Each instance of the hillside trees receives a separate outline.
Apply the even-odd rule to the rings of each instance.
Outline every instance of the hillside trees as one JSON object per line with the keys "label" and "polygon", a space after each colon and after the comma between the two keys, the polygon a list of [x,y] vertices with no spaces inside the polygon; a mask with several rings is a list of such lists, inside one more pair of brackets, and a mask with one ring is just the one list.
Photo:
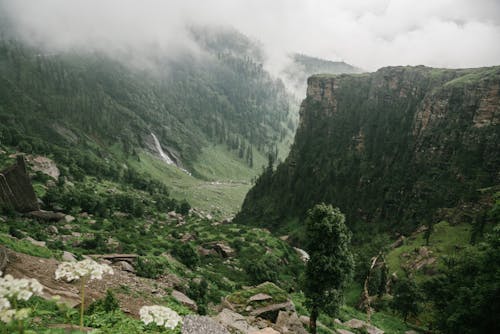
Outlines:
{"label": "hillside trees", "polygon": [[351,234],[345,224],[345,217],[339,209],[323,203],[315,206],[309,211],[306,223],[306,232],[307,240],[306,249],[311,257],[307,264],[304,285],[304,291],[306,298],[306,304],[311,312],[310,321],[311,333],[316,334],[316,322],[321,310],[332,316],[337,315],[343,300],[343,291],[351,278],[354,266],[353,256],[349,248]]}

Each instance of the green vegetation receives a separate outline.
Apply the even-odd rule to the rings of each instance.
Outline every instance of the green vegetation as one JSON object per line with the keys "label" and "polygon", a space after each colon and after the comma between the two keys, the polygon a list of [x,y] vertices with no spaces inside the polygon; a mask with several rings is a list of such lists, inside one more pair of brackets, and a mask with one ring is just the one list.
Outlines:
{"label": "green vegetation", "polygon": [[343,302],[344,291],[351,278],[354,265],[352,253],[349,249],[351,235],[345,224],[345,217],[338,209],[326,204],[318,204],[308,212],[308,218],[306,222],[307,243],[306,248],[310,256],[305,272],[304,293],[306,297],[306,304],[311,311],[310,322],[310,329],[313,334],[317,333],[316,322],[321,310],[331,316],[336,316]]}

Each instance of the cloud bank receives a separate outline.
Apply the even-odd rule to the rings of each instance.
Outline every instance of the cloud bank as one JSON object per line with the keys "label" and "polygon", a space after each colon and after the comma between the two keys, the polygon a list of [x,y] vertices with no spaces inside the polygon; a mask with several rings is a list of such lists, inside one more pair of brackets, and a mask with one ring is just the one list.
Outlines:
{"label": "cloud bank", "polygon": [[333,60],[342,60],[368,70],[390,65],[424,65],[438,67],[473,67],[500,65],[500,1],[494,0],[366,0],[362,1],[330,0],[154,0],[0,0],[0,14],[9,18],[14,24],[16,31],[29,41],[56,50],[71,48],[94,50],[137,50],[158,49],[167,54],[174,54],[182,50],[195,48],[186,31],[186,25],[228,25],[261,42],[268,57],[268,67],[279,67],[290,52],[297,52]]}

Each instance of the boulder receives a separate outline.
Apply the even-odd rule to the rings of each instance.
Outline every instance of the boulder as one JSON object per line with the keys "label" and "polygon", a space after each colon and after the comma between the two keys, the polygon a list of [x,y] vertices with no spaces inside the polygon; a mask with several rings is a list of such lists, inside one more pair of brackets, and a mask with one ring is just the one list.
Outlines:
{"label": "boulder", "polygon": [[277,331],[270,327],[266,327],[268,328],[261,329],[257,331],[250,333],[253,334],[279,334],[281,333]]}
{"label": "boulder", "polygon": [[276,320],[276,325],[280,330],[283,334],[284,333],[307,334],[308,333],[303,326],[303,325],[296,312],[294,311],[280,311]]}
{"label": "boulder", "polygon": [[119,266],[120,270],[132,273],[135,273],[136,271],[132,265],[129,262],[125,261],[119,261],[115,263],[117,264],[115,265]]}
{"label": "boulder", "polygon": [[344,329],[338,329],[335,331],[339,334],[356,334],[352,332]]}
{"label": "boulder", "polygon": [[305,250],[295,247],[294,248],[295,250],[300,257],[303,262],[305,263],[309,260],[310,256],[309,255]]}
{"label": "boulder", "polygon": [[46,242],[42,241],[39,241],[34,239],[30,237],[25,238],[24,240],[28,241],[32,244],[36,246],[42,247],[46,247]]}
{"label": "boulder", "polygon": [[212,246],[215,251],[224,258],[228,258],[233,256],[235,255],[235,251],[229,246],[221,242],[220,242],[213,244],[213,246]]}
{"label": "boulder", "polygon": [[172,295],[173,298],[183,305],[189,308],[194,311],[197,311],[198,309],[196,302],[195,302],[187,296],[181,292],[177,290],[173,290],[171,295]]}
{"label": "boulder", "polygon": [[406,238],[402,235],[395,241],[395,242],[391,244],[390,248],[393,249],[397,248],[403,245]]}
{"label": "boulder", "polygon": [[59,232],[56,226],[52,225],[50,225],[47,229],[48,233],[55,235],[59,234]]}
{"label": "boulder", "polygon": [[294,304],[290,301],[285,301],[287,302],[277,304],[273,304],[265,306],[266,307],[259,308],[251,312],[250,315],[268,320],[274,323],[275,323],[278,317],[279,312],[282,311],[295,311]]}
{"label": "boulder", "polygon": [[39,210],[35,211],[32,211],[28,213],[28,217],[29,216],[33,218],[45,221],[56,222],[61,220],[65,218],[65,214],[58,212]]}
{"label": "boulder", "polygon": [[357,319],[352,319],[342,324],[345,326],[355,329],[362,329],[364,328],[367,333],[370,334],[382,334],[385,332],[384,331],[372,325],[367,323],[364,321]]}
{"label": "boulder", "polygon": [[65,215],[64,218],[64,222],[69,223],[73,222],[75,219],[76,218],[70,215]]}
{"label": "boulder", "polygon": [[272,299],[272,296],[263,293],[259,293],[249,298],[248,302],[250,302],[263,301]]}
{"label": "boulder", "polygon": [[231,334],[224,327],[211,318],[206,316],[190,315],[183,318],[182,334]]}
{"label": "boulder", "polygon": [[75,255],[69,252],[65,251],[63,251],[62,260],[68,262],[76,262],[76,258]]}
{"label": "boulder", "polygon": [[310,323],[310,317],[306,316],[302,316],[304,315],[300,316],[299,318],[303,325],[304,325],[308,326]]}
{"label": "boulder", "polygon": [[225,308],[216,316],[216,320],[231,331],[238,331],[244,334],[249,334],[257,332],[259,329],[250,325],[247,321],[245,317],[235,312]]}

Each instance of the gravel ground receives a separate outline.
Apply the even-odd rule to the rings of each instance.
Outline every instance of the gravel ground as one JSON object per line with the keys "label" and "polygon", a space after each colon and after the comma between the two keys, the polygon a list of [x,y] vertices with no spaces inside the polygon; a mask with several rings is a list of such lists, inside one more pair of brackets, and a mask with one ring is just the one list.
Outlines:
{"label": "gravel ground", "polygon": [[184,317],[182,330],[182,334],[231,334],[227,330],[211,318],[204,316],[189,315]]}

